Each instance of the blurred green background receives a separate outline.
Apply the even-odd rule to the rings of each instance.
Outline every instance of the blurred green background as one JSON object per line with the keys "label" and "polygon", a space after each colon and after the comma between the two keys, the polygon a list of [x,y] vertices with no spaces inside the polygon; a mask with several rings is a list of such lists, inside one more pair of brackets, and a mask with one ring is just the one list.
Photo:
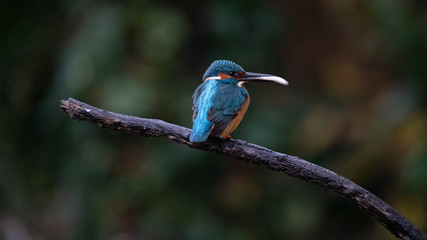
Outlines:
{"label": "blurred green background", "polygon": [[191,128],[191,96],[207,67],[215,59],[232,59],[249,71],[269,73],[281,76],[291,82],[288,87],[271,84],[245,84],[251,95],[251,107],[233,136],[282,152],[298,156],[330,169],[356,182],[389,203],[426,233],[427,226],[427,5],[425,1],[364,0],[360,1],[290,1],[222,0],[200,1],[86,1],[82,0],[36,1],[23,0],[0,2],[0,240],[110,239],[114,240],[157,239],[395,239],[385,229],[362,211],[337,194],[277,172],[176,144],[164,139],[146,138],[100,129],[93,125],[72,120],[59,110],[59,100],[72,97],[98,107],[125,114],[160,119]]}

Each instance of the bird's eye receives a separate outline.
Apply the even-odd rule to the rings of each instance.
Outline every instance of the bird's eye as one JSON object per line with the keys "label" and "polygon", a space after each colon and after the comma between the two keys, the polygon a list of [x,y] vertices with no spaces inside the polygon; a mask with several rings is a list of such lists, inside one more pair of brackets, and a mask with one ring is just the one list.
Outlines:
{"label": "bird's eye", "polygon": [[234,77],[238,77],[243,74],[241,73],[243,72],[230,71],[229,70],[228,75]]}

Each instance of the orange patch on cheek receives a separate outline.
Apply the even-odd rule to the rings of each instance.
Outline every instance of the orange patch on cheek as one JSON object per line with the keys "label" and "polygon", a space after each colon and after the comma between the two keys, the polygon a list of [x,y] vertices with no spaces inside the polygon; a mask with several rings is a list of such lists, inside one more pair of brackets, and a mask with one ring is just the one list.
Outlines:
{"label": "orange patch on cheek", "polygon": [[219,73],[218,76],[222,79],[227,79],[232,78],[230,75],[222,73]]}

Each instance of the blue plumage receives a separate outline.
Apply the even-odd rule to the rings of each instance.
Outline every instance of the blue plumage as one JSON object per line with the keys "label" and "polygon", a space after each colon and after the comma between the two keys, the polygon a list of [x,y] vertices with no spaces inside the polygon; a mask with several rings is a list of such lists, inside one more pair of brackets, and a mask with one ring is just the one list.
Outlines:
{"label": "blue plumage", "polygon": [[190,142],[202,142],[206,140],[210,133],[215,136],[223,132],[228,125],[233,119],[241,108],[246,98],[250,96],[244,87],[240,87],[232,81],[228,79],[222,80],[207,80],[198,87],[193,95],[193,122],[193,130],[190,136]]}
{"label": "blue plumage", "polygon": [[224,73],[226,74],[230,72],[244,72],[243,68],[237,64],[231,61],[227,60],[215,60],[206,71],[203,77],[203,81],[210,77],[213,77],[218,76],[219,73]]}
{"label": "blue plumage", "polygon": [[212,128],[214,124],[213,122],[208,120],[207,117],[209,111],[213,106],[213,98],[216,91],[217,85],[215,80],[210,80],[203,83],[198,87],[193,95],[193,112],[194,110],[193,117],[193,130],[189,138],[191,142],[201,142],[206,140],[209,135]]}
{"label": "blue plumage", "polygon": [[249,95],[246,89],[241,85],[245,82],[250,81],[271,81],[286,85],[288,83],[283,79],[273,75],[245,72],[243,68],[233,62],[226,60],[217,60],[212,63],[203,76],[203,83],[199,85],[193,95],[193,129],[189,139],[192,142],[202,142],[206,140],[209,135],[217,136],[223,138],[227,138],[230,134],[239,124],[249,105]]}

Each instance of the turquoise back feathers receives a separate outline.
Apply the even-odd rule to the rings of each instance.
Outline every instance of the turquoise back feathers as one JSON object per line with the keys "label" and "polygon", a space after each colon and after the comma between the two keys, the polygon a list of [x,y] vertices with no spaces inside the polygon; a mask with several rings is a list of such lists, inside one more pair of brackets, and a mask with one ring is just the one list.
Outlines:
{"label": "turquoise back feathers", "polygon": [[245,72],[243,68],[233,62],[226,60],[217,60],[212,63],[203,76],[203,83],[198,86],[193,95],[193,128],[189,140],[192,142],[203,142],[211,135],[223,138],[230,137],[230,133],[238,126],[244,115],[249,104],[249,94],[242,84],[248,81],[274,81],[286,85],[287,83],[283,78],[271,75]]}
{"label": "turquoise back feathers", "polygon": [[225,129],[242,106],[245,100],[249,95],[245,89],[237,85],[238,81],[232,78],[224,79],[217,79],[205,80],[211,77],[215,77],[222,73],[244,71],[242,67],[230,61],[224,60],[218,60],[211,64],[203,76],[204,81],[196,90],[193,95],[193,130],[190,136],[190,142],[204,142],[207,138],[213,129],[216,136]]}

